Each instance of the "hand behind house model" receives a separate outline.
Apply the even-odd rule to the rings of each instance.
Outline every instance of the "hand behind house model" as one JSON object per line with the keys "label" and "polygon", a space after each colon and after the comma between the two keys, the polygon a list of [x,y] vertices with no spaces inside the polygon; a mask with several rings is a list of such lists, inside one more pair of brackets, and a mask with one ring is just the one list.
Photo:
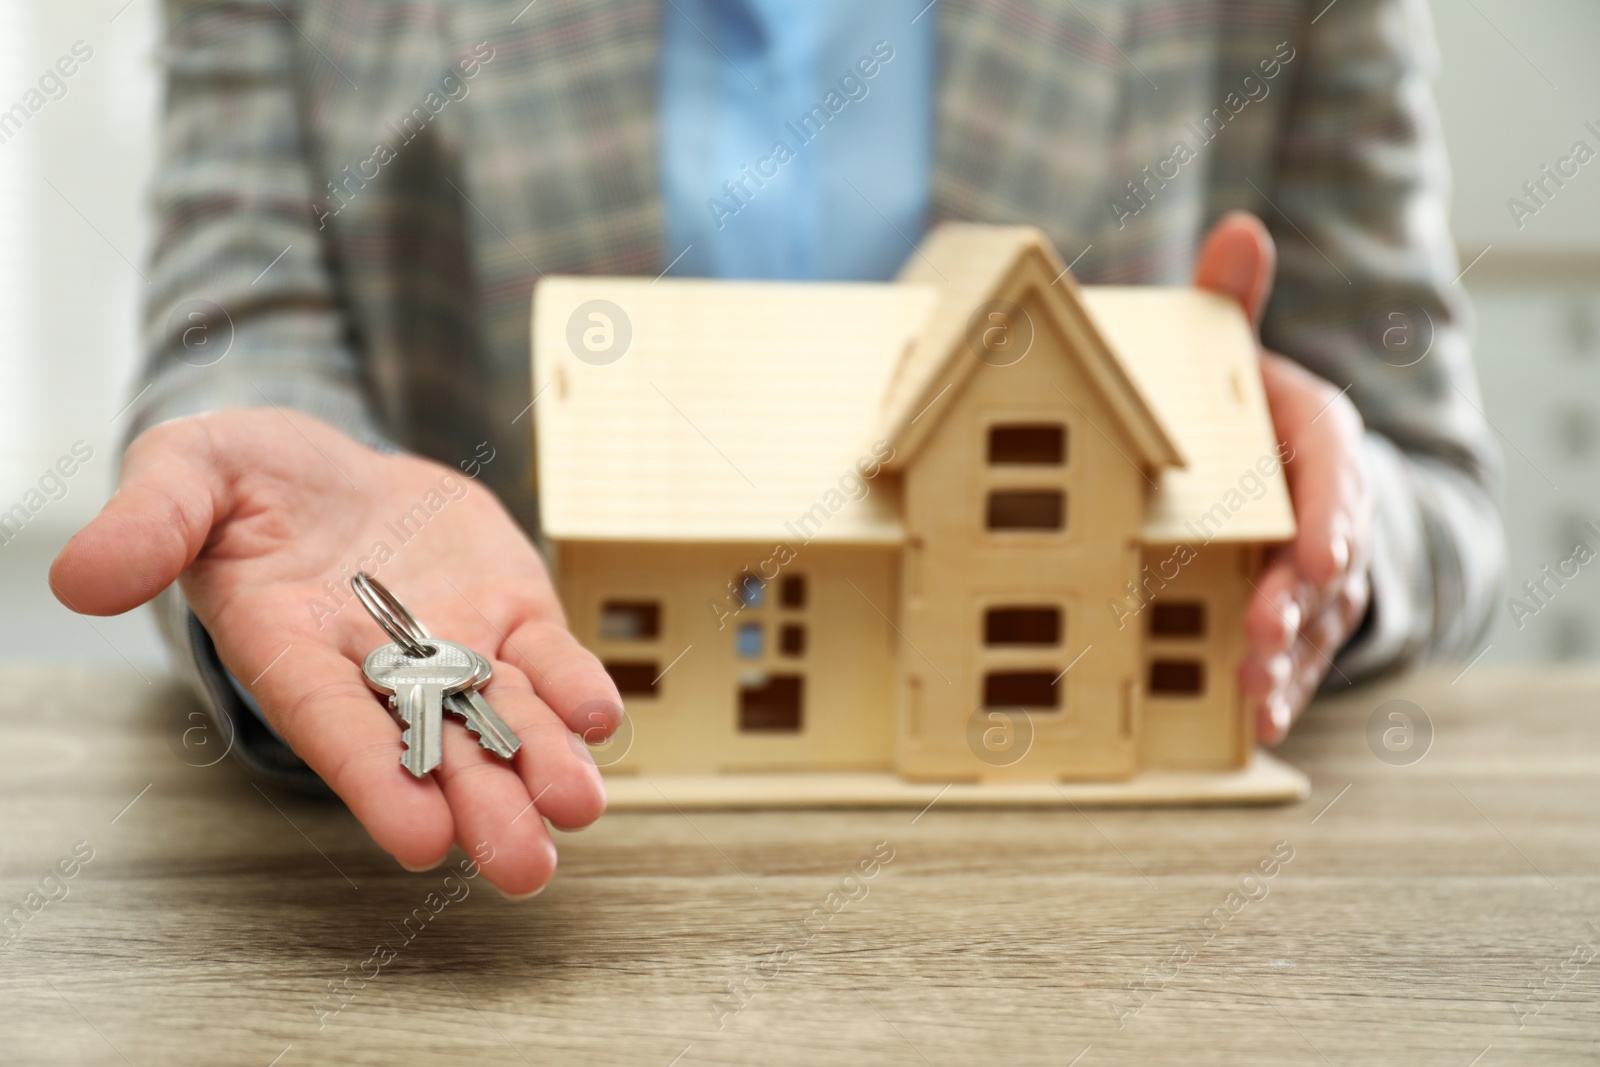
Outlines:
{"label": "hand behind house model", "polygon": [[[1254,593],[1246,615],[1247,650],[1240,667],[1242,689],[1255,708],[1258,738],[1268,743],[1280,742],[1332,667],[1332,659],[1361,622],[1370,598],[1369,570],[1374,504],[1362,460],[1363,419],[1345,392],[1285,357],[1262,350],[1261,367],[1267,400],[1284,454],[1294,458],[1284,465],[1298,526],[1296,538],[1273,553],[1253,581]],[[1208,237],[1197,263],[1195,285],[1236,297],[1258,329],[1273,284],[1275,250],[1266,229],[1256,217],[1238,211],[1223,218]]]}

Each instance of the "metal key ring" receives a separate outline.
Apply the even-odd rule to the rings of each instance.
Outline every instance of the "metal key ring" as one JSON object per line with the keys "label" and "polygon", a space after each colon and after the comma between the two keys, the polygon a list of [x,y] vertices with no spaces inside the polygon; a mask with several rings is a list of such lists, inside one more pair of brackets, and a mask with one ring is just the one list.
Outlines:
{"label": "metal key ring", "polygon": [[395,595],[376,578],[362,571],[351,582],[352,588],[366,610],[391,639],[409,655],[418,658],[424,658],[432,654],[434,650],[429,633]]}
{"label": "metal key ring", "polygon": [[428,633],[392,592],[372,576],[362,572],[352,582],[352,587],[365,608],[386,634],[410,656],[421,658],[430,655],[433,650]]}
{"label": "metal key ring", "polygon": [[363,574],[365,583],[387,609],[402,631],[420,643],[433,641],[432,636],[425,626],[421,624],[397,596],[375,577]]}

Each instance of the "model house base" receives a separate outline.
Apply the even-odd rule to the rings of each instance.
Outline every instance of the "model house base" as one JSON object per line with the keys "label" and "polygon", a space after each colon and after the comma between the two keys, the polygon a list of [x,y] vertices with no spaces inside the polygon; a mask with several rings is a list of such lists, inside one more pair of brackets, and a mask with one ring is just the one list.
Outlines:
{"label": "model house base", "polygon": [[817,808],[847,807],[923,809],[935,804],[938,808],[1021,807],[1138,807],[1271,805],[1298,802],[1309,796],[1310,782],[1302,772],[1259,748],[1242,769],[1227,772],[1193,771],[1146,771],[1122,782],[1064,782],[912,783],[892,773],[789,773],[689,775],[607,774],[608,811]]}

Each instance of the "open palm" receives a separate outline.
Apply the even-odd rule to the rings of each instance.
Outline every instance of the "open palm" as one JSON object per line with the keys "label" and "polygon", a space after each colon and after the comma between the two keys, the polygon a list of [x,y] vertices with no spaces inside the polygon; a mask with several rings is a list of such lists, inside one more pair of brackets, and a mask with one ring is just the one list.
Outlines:
{"label": "open palm", "polygon": [[[623,715],[617,690],[597,660],[571,637],[541,559],[493,494],[456,471],[416,457],[378,453],[310,416],[272,408],[235,410],[165,423],[142,434],[128,450],[118,493],[64,548],[51,570],[52,589],[73,610],[96,615],[118,614],[146,602],[176,579],[194,613],[212,636],[223,664],[256,698],[269,722],[346,803],[382,847],[411,869],[430,866],[443,859],[453,841],[485,860],[484,875],[510,896],[544,887],[556,867],[555,847],[543,819],[568,830],[590,824],[605,810],[604,784],[582,741],[607,737]],[[373,566],[435,634],[466,644],[492,660],[495,678],[485,695],[524,743],[511,764],[491,756],[452,718],[446,724],[442,766],[429,778],[415,779],[401,768],[401,726],[365,682],[359,666],[365,655],[387,639],[350,593],[348,575]]]}

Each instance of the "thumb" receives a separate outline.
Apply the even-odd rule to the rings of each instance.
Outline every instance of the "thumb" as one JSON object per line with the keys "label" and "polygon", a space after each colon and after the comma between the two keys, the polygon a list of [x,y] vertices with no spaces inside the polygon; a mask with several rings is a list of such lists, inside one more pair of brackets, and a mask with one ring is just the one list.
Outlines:
{"label": "thumb", "polygon": [[1259,218],[1247,212],[1235,211],[1226,215],[1212,228],[1201,249],[1195,268],[1195,286],[1236,298],[1252,325],[1258,325],[1272,288],[1276,264],[1275,246],[1269,233]]}
{"label": "thumb", "polygon": [[217,476],[207,431],[196,420],[185,419],[151,428],[134,441],[126,454],[118,489],[94,519],[70,539],[52,564],[49,579],[52,591],[65,606],[81,614],[114,616],[146,603],[173,582],[202,550],[220,506],[222,479]]}

